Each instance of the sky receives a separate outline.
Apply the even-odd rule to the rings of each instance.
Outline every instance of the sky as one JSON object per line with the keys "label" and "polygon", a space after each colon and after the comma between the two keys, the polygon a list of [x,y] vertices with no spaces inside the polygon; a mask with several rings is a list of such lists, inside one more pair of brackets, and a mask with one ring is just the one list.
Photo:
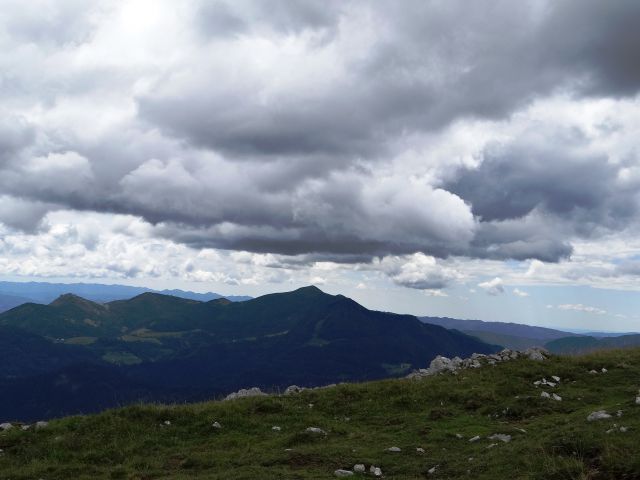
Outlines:
{"label": "sky", "polygon": [[314,284],[328,292],[349,295],[370,308],[407,313],[517,322],[571,328],[640,332],[640,28],[640,2],[585,0],[378,1],[118,0],[2,0],[0,15],[0,279],[115,283],[257,295]]}

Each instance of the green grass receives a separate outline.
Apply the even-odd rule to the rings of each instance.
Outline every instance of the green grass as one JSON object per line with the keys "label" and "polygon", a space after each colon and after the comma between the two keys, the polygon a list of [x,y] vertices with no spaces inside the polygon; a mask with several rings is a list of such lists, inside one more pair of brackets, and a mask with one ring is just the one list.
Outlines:
{"label": "green grass", "polygon": [[[623,350],[570,358],[555,357],[545,362],[522,360],[416,381],[394,380],[348,385],[306,392],[296,396],[252,398],[230,402],[211,402],[188,405],[135,405],[90,416],[77,416],[54,421],[45,429],[25,432],[14,429],[0,435],[0,479],[260,479],[328,479],[337,468],[350,468],[357,463],[380,465],[386,479],[640,479],[640,406],[634,405],[640,382],[640,350]],[[533,381],[556,374],[563,380],[554,391],[563,397],[563,402],[542,399]],[[602,409],[624,412],[620,418],[589,423],[585,419],[590,412]],[[512,441],[487,448],[492,442],[484,437],[498,432],[513,435]],[[305,433],[306,427],[317,426],[329,433],[326,437]],[[614,423],[630,428],[627,432],[605,433]],[[607,367],[607,374],[592,375],[587,371]],[[391,446],[401,447],[402,453],[385,452]],[[484,438],[472,444],[468,439],[478,434]],[[217,420],[224,427],[218,431],[210,425]],[[439,464],[435,474],[428,474],[429,468]],[[417,446],[425,449],[424,455],[416,452]],[[281,426],[281,432],[273,431],[271,426]]]}

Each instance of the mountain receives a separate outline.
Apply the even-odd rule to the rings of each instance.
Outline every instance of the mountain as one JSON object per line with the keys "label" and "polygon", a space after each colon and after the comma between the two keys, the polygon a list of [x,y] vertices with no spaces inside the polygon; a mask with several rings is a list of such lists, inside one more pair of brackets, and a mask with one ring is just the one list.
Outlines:
{"label": "mountain", "polygon": [[[346,381],[359,381],[402,375],[415,368],[424,367],[435,355],[458,356],[495,352],[498,348],[460,332],[422,323],[414,316],[372,311],[341,295],[329,295],[313,286],[289,292],[267,295],[243,302],[234,302],[218,299],[205,302],[148,292],[127,300],[99,303],[71,294],[62,295],[48,305],[24,304],[0,315],[0,327],[30,335],[35,349],[39,348],[35,339],[49,343],[52,353],[61,356],[60,369],[50,373],[36,368],[5,378],[0,386],[6,402],[0,402],[0,409],[4,414],[21,418],[43,415],[86,412],[138,398],[151,399],[199,400],[249,386],[271,389],[283,388],[291,384],[310,386]],[[27,410],[24,397],[32,372],[39,372],[38,384],[47,385],[46,405],[39,405],[36,397],[31,399]],[[67,361],[69,351],[82,356],[79,362]],[[54,378],[75,378],[71,386]],[[94,375],[98,368],[107,371],[108,375]],[[95,403],[100,392],[104,393],[104,400]]]}
{"label": "mountain", "polygon": [[599,338],[591,336],[571,337],[560,338],[547,343],[544,347],[554,353],[576,355],[600,350],[624,348],[640,347],[640,334],[632,334],[630,335],[624,335],[613,337],[605,337]]}
{"label": "mountain", "polygon": [[476,337],[486,342],[501,345],[507,348],[524,349],[534,346],[541,346],[552,340],[580,335],[548,328],[515,323],[480,321],[482,320],[463,320],[444,317],[420,317],[420,320],[426,323],[437,325],[450,329],[455,329]]}
{"label": "mountain", "polygon": [[19,296],[0,293],[0,313],[11,309],[17,306],[26,303],[34,301],[29,298]]}
{"label": "mountain", "polygon": [[[486,480],[505,479],[568,479],[637,480],[640,476],[640,459],[638,453],[639,407],[634,405],[640,376],[640,349],[606,352],[584,357],[556,357],[541,361],[521,359],[465,370],[458,375],[444,374],[417,380],[395,379],[308,390],[292,395],[262,396],[229,401],[210,401],[194,404],[138,404],[90,415],[54,420],[44,427],[24,431],[19,427],[0,434],[0,478],[15,479],[247,479],[331,479],[337,469],[353,470],[354,465],[365,465],[367,473],[351,475],[352,479],[377,478],[368,471],[372,465],[379,467],[384,478],[404,480],[413,479]],[[117,392],[109,390],[115,379],[107,377],[103,386],[95,390],[96,402]],[[561,379],[555,386],[536,386],[533,382],[556,375]],[[46,382],[44,394],[30,385],[28,396],[56,395]],[[593,421],[586,420],[592,412],[604,410],[612,417]],[[63,381],[68,388],[82,381],[76,372]],[[561,396],[562,402],[540,396],[542,391]],[[5,414],[0,394],[0,422],[12,419]],[[604,367],[609,371],[604,375],[588,374]],[[98,377],[109,373],[96,369],[91,374]],[[323,430],[319,433],[308,432],[309,426]],[[402,451],[389,452],[393,445]]]}
{"label": "mountain", "polygon": [[200,293],[176,289],[159,291],[144,287],[138,287],[122,285],[113,285],[78,283],[68,284],[40,282],[0,282],[0,313],[21,304],[31,302],[48,304],[61,295],[71,293],[89,300],[100,303],[104,303],[116,300],[128,299],[146,292],[152,292],[201,301],[208,301],[221,298],[226,298],[232,301],[244,301],[252,298],[247,296],[223,296],[214,292]]}

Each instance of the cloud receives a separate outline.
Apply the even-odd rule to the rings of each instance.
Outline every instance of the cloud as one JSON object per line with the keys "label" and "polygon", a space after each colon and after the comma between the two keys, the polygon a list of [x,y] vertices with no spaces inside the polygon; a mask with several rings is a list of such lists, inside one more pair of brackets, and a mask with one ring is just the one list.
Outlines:
{"label": "cloud", "polygon": [[530,294],[517,288],[516,287],[513,291],[514,295],[521,297],[529,297],[530,295]]}
{"label": "cloud", "polygon": [[[395,284],[409,288],[434,292],[438,292],[442,289],[447,287],[450,283],[458,277],[458,274],[452,269],[440,264],[434,257],[430,257],[423,254],[418,253],[404,257],[386,257],[378,262],[377,267],[386,273]],[[435,294],[443,296],[442,292]]]}
{"label": "cloud", "polygon": [[[252,281],[280,279],[283,272],[321,261],[378,268],[397,285],[436,291],[461,278],[448,259],[566,261],[575,258],[575,244],[629,231],[638,223],[638,153],[640,72],[635,61],[640,7],[637,2],[566,1],[561,3],[493,1],[488,6],[463,2],[289,2],[217,1],[153,2],[153,12],[144,1],[94,3],[67,1],[7,2],[0,14],[0,66],[2,70],[0,137],[0,222],[9,229],[35,233],[49,212],[79,212],[138,218],[150,239],[181,245],[188,251],[218,249],[257,255],[243,266],[263,269],[261,276],[252,271]],[[234,282],[243,280],[195,266],[184,275]],[[118,268],[134,276],[146,269],[123,262]]]}
{"label": "cloud", "polygon": [[561,304],[556,306],[557,309],[568,311],[575,311],[587,313],[592,314],[603,315],[608,313],[607,311],[596,307],[579,304]]}
{"label": "cloud", "polygon": [[484,282],[479,283],[478,286],[485,291],[488,295],[495,296],[503,294],[505,291],[502,279],[496,276],[494,279]]}

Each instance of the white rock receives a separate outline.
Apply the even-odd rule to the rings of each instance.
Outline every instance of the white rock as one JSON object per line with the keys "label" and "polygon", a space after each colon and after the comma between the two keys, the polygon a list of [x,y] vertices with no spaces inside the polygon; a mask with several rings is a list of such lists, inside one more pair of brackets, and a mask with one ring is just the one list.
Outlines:
{"label": "white rock", "polygon": [[599,411],[595,411],[588,415],[587,420],[589,421],[593,421],[612,418],[610,417],[612,416],[605,411],[603,410]]}
{"label": "white rock", "polygon": [[618,410],[616,414],[618,416],[616,417],[621,417],[623,415],[623,411],[622,410]]}
{"label": "white rock", "polygon": [[241,389],[226,396],[224,400],[227,401],[236,400],[242,398],[254,397],[259,396],[266,396],[267,394],[263,392],[257,387],[253,387],[249,389]]}
{"label": "white rock", "polygon": [[553,378],[556,382],[560,382],[561,378],[560,380],[560,377],[556,376],[552,376],[552,380]]}
{"label": "white rock", "polygon": [[602,373],[607,373],[608,371],[607,369],[603,367],[601,370]]}
{"label": "white rock", "polygon": [[640,396],[637,396],[635,401],[636,405],[640,405]]}
{"label": "white rock", "polygon": [[551,396],[550,394],[545,391],[541,392],[541,397],[544,398],[550,398]]}
{"label": "white rock", "polygon": [[526,349],[522,354],[531,360],[538,361],[542,361],[546,360],[545,353],[549,353],[544,349],[539,347],[533,347]]}
{"label": "white rock", "polygon": [[308,427],[306,430],[307,433],[319,434],[323,435],[327,435],[327,433],[323,430],[321,428],[315,427]]}
{"label": "white rock", "polygon": [[562,401],[562,397],[561,397],[558,395],[554,393],[552,395],[553,400],[560,401]]}
{"label": "white rock", "polygon": [[592,370],[589,371],[589,374],[595,374],[599,373],[597,371],[592,369]]}
{"label": "white rock", "polygon": [[469,442],[471,442],[472,443],[477,441],[481,439],[481,437],[479,436],[475,436],[471,438],[470,437]]}
{"label": "white rock", "polygon": [[430,474],[434,474],[436,471],[438,466],[437,465],[431,468],[427,471],[429,475]]}
{"label": "white rock", "polygon": [[22,425],[21,428],[22,431],[28,431],[30,429],[30,425]]}
{"label": "white rock", "polygon": [[495,447],[499,444],[495,443],[493,443],[489,445],[485,448],[490,449]]}
{"label": "white rock", "polygon": [[458,433],[455,434],[456,438],[460,439],[464,438],[463,435],[462,435]]}
{"label": "white rock", "polygon": [[272,429],[274,431],[281,431],[281,427],[277,426],[273,426]]}
{"label": "white rock", "polygon": [[416,450],[417,453],[425,453],[425,449],[420,447],[417,447]]}
{"label": "white rock", "polygon": [[37,421],[35,425],[36,430],[42,429],[48,427],[48,422],[46,421]]}
{"label": "white rock", "polygon": [[348,470],[339,469],[335,471],[334,474],[337,477],[348,477],[354,475],[354,474],[352,471]]}
{"label": "white rock", "polygon": [[628,427],[621,426],[620,429],[619,427],[620,432],[625,433],[628,431]]}
{"label": "white rock", "polygon": [[217,429],[221,429],[222,427],[222,425],[217,421],[212,424],[213,429],[214,428]]}
{"label": "white rock", "polygon": [[365,473],[366,469],[364,464],[357,464],[353,466],[353,471],[357,473]]}
{"label": "white rock", "polygon": [[397,453],[401,452],[401,450],[400,448],[396,446],[393,446],[389,448],[388,447],[387,451],[395,453]]}
{"label": "white rock", "polygon": [[490,436],[489,435],[488,439],[493,440],[499,440],[505,443],[506,443],[510,442],[512,438],[511,435],[503,434],[494,434]]}
{"label": "white rock", "polygon": [[171,421],[167,420],[166,420],[162,423],[165,423],[163,424],[167,426],[171,425]]}
{"label": "white rock", "polygon": [[297,394],[305,390],[305,388],[304,387],[300,387],[296,385],[292,385],[288,387],[284,390],[284,395],[290,395]]}
{"label": "white rock", "polygon": [[381,468],[371,465],[369,470],[372,475],[376,477],[382,477],[382,472]]}
{"label": "white rock", "polygon": [[13,426],[11,423],[7,422],[0,424],[0,430],[5,431],[7,431],[13,428]]}

